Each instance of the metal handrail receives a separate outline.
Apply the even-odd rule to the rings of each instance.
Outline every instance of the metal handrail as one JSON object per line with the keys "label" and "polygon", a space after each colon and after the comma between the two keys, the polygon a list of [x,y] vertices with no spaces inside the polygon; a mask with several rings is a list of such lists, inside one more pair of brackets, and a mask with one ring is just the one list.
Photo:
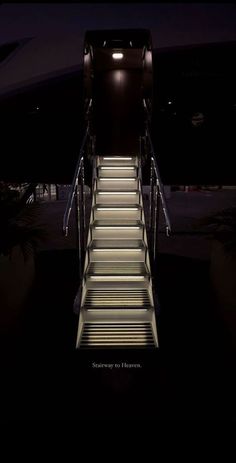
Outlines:
{"label": "metal handrail", "polygon": [[85,112],[85,116],[88,117],[90,109],[91,109],[92,103],[92,98],[91,98],[88,103],[87,108]]}
{"label": "metal handrail", "polygon": [[167,236],[170,236],[171,230],[171,226],[168,209],[165,196],[164,189],[160,176],[159,170],[155,156],[155,153],[153,149],[153,146],[149,131],[148,132],[148,137],[151,148],[151,160],[153,163],[153,165],[159,189],[159,193],[161,201],[163,212],[165,218],[166,228],[166,232]]}
{"label": "metal handrail", "polygon": [[145,100],[146,99],[143,99],[143,103],[144,107],[145,110],[147,115],[148,123],[151,123],[151,117],[148,109],[147,104]]}
{"label": "metal handrail", "polygon": [[159,193],[160,197],[166,225],[166,232],[167,236],[170,236],[171,230],[171,226],[168,209],[165,196],[164,188],[161,179],[159,170],[153,145],[152,141],[148,124],[149,123],[151,122],[150,114],[149,113],[145,100],[143,100],[144,107],[146,111],[147,114],[147,118],[148,122],[146,126],[146,135],[148,139],[150,145],[151,151],[151,161],[153,164],[154,171],[156,176],[158,188],[159,188]]}
{"label": "metal handrail", "polygon": [[70,190],[66,208],[63,218],[63,232],[64,236],[68,236],[69,225],[69,221],[72,208],[75,195],[76,188],[78,183],[78,179],[82,165],[83,165],[83,159],[84,149],[87,139],[89,135],[89,124],[88,124],[84,135],[79,153],[79,157],[77,162],[75,171],[72,183]]}
{"label": "metal handrail", "polygon": [[38,184],[39,183],[29,183],[31,184],[26,184],[28,185],[24,192],[19,200],[19,207],[24,206],[28,201],[32,195],[33,193],[35,196],[35,191]]}

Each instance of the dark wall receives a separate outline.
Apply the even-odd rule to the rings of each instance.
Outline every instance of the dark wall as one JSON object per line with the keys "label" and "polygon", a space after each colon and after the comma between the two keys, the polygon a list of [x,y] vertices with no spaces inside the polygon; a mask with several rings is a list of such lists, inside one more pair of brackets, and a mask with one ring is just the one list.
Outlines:
{"label": "dark wall", "polygon": [[142,100],[141,96],[142,74],[140,70],[127,70],[123,69],[119,70],[114,70],[101,72],[96,76],[94,98],[95,112],[94,123],[97,140],[97,150],[98,154],[126,154],[137,153],[139,149],[139,138],[142,125]]}

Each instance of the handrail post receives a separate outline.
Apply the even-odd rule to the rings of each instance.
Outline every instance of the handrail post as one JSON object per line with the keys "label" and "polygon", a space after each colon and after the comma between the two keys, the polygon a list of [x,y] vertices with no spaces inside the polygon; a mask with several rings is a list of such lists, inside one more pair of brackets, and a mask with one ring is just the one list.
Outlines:
{"label": "handrail post", "polygon": [[74,204],[75,210],[76,232],[76,244],[78,252],[79,266],[79,274],[80,280],[82,277],[82,270],[81,251],[81,236],[80,217],[79,202],[78,197],[79,193],[77,192],[79,191],[78,186],[78,180],[77,180],[75,188],[75,194],[74,198],[75,200]]}
{"label": "handrail post", "polygon": [[154,184],[153,179],[154,170],[153,165],[153,161],[151,158],[150,176],[150,196],[149,213],[149,226],[152,231],[153,223],[153,182]]}
{"label": "handrail post", "polygon": [[154,205],[154,187],[153,176],[154,172],[152,159],[151,158],[150,175],[150,181],[149,206],[149,227],[150,245],[150,251],[151,255],[152,265],[154,264],[154,234],[153,225]]}
{"label": "handrail post", "polygon": [[154,263],[156,262],[156,258],[158,250],[158,233],[159,225],[160,207],[160,191],[158,181],[158,179],[156,179],[155,190],[155,248]]}
{"label": "handrail post", "polygon": [[81,255],[82,265],[84,261],[85,237],[85,201],[84,194],[85,196],[84,181],[84,161],[82,157],[81,163],[81,167],[80,174],[81,172],[80,179],[80,203],[79,201],[80,206],[81,224],[80,222],[81,234],[81,244],[80,242],[81,250]]}
{"label": "handrail post", "polygon": [[156,231],[157,225],[157,188],[155,184],[154,189],[155,193],[154,196],[154,221],[153,238],[153,265],[155,264],[156,256],[156,245],[157,229]]}
{"label": "handrail post", "polygon": [[84,234],[84,238],[83,243],[84,241],[84,246],[86,246],[86,241],[85,243],[86,235],[86,199],[85,182],[85,171],[84,164],[84,160],[83,158],[82,167],[82,176],[83,194],[83,222]]}

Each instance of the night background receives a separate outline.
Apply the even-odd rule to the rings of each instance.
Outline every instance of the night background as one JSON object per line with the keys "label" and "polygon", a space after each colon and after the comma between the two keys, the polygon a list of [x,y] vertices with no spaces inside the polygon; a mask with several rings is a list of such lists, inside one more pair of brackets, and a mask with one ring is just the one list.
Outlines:
{"label": "night background", "polygon": [[[0,253],[1,360],[4,380],[2,385],[3,419],[133,419],[137,418],[176,419],[235,420],[236,259],[236,218],[235,139],[236,117],[235,63],[236,47],[236,4],[218,3],[145,3],[10,4],[0,3],[0,111],[1,133],[0,176],[0,206],[1,210]],[[150,30],[153,43],[153,73],[154,77],[152,135],[173,224],[173,237],[165,238],[164,221],[160,216],[157,292],[161,308],[158,320],[159,349],[157,353],[112,352],[85,354],[74,350],[78,318],[73,312],[73,301],[78,288],[78,267],[74,215],[68,240],[62,236],[62,220],[84,131],[83,46],[86,30],[144,28]],[[93,361],[108,363],[118,361],[142,363],[141,371],[96,371],[90,367]],[[149,162],[143,168],[143,184],[149,185]],[[86,180],[89,185],[91,172],[89,167]],[[149,208],[147,195],[144,199]]]}
{"label": "night background", "polygon": [[18,39],[25,36],[42,36],[47,34],[56,33],[66,34],[75,33],[82,49],[82,43],[86,29],[133,28],[147,28],[151,30],[154,48],[170,47],[183,45],[236,40],[235,22],[236,18],[236,7],[234,3],[166,3],[130,3],[110,3],[46,4],[23,4],[1,4],[0,33],[1,43]]}
{"label": "night background", "polygon": [[[235,67],[232,57],[235,53],[235,20],[236,10],[234,4],[111,4],[94,4],[38,4],[1,5],[0,39],[2,44],[18,44],[18,49],[1,64],[0,93],[3,139],[5,151],[1,167],[2,179],[8,177],[8,161],[17,149],[21,150],[21,157],[16,157],[11,169],[11,179],[27,181],[27,171],[34,180],[68,183],[73,175],[76,158],[77,142],[82,138],[83,124],[82,50],[85,31],[89,29],[141,27],[150,29],[153,41],[154,57],[154,104],[153,125],[158,124],[159,130],[154,132],[158,146],[163,180],[166,184],[198,183],[201,175],[201,183],[213,183],[235,184],[233,164],[235,146],[233,126],[235,122]],[[203,123],[195,130],[192,119],[200,114]],[[31,139],[38,139],[34,158],[32,155]],[[66,167],[62,159],[66,150],[68,158]],[[25,126],[32,135],[29,140],[25,132]],[[13,128],[16,135],[13,140],[9,133]],[[193,151],[189,158],[189,145]],[[221,165],[223,151],[225,163]],[[55,177],[55,161],[57,165],[57,174]],[[173,154],[178,150],[178,158]],[[171,161],[172,169],[168,169]]]}

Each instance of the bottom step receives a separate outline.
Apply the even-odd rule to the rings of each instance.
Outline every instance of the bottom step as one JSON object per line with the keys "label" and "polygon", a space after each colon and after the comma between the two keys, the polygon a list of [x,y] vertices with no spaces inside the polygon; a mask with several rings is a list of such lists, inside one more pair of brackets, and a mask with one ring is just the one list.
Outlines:
{"label": "bottom step", "polygon": [[152,327],[151,323],[147,322],[123,323],[106,323],[88,322],[84,323],[80,342],[78,347],[83,348],[104,348],[108,347],[121,348],[123,347],[128,348],[155,348],[156,344],[154,339]]}

